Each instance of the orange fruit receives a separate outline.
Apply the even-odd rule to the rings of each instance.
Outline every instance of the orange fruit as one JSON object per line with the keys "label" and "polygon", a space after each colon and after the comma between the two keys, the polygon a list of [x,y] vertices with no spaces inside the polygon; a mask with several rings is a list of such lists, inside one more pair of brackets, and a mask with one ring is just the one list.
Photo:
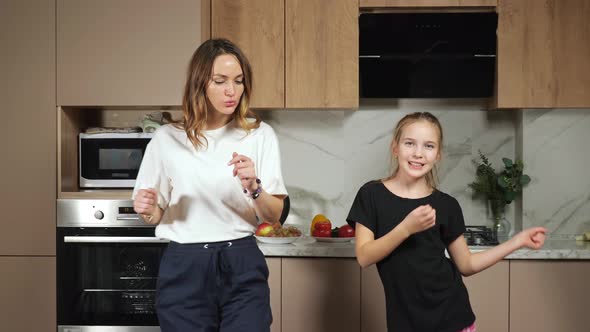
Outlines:
{"label": "orange fruit", "polygon": [[325,215],[321,214],[316,214],[313,218],[311,223],[310,230],[310,234],[312,234],[315,229],[315,224],[319,222],[326,222],[330,223],[330,221]]}

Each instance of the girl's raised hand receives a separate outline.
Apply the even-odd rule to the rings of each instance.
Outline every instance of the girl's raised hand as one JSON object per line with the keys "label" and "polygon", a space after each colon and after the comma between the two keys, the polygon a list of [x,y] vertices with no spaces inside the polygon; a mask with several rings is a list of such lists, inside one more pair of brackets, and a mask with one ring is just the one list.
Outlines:
{"label": "girl's raised hand", "polygon": [[425,230],[430,228],[434,226],[436,221],[436,210],[429,205],[423,205],[418,207],[408,214],[401,223],[400,225],[406,229],[409,235],[411,235]]}
{"label": "girl's raised hand", "polygon": [[524,230],[517,234],[513,239],[518,243],[519,247],[526,247],[530,249],[540,249],[543,245],[545,241],[547,229],[543,227],[533,227]]}

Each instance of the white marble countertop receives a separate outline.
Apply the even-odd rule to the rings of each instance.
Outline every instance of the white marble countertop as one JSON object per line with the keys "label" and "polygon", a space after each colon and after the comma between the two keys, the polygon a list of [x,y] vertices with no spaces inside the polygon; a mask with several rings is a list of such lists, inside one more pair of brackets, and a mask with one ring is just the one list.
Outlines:
{"label": "white marble countertop", "polygon": [[[265,256],[273,257],[320,257],[351,258],[355,258],[354,242],[353,238],[350,242],[336,243],[317,242],[314,238],[308,237],[303,237],[290,244],[275,244],[257,243]],[[538,250],[520,249],[507,256],[506,259],[547,259],[552,260],[557,259],[590,260],[590,242],[584,242],[572,240],[554,239],[548,239],[542,249]],[[469,248],[474,252],[478,252],[486,249],[486,247],[473,246]]]}

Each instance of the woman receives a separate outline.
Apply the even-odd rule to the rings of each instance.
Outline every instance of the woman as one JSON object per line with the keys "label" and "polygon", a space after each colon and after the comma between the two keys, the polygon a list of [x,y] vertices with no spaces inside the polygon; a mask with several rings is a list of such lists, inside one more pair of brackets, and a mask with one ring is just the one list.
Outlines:
{"label": "woman", "polygon": [[264,256],[258,248],[253,235],[258,219],[272,223],[278,223],[287,193],[282,179],[278,141],[273,129],[251,112],[249,106],[252,84],[252,76],[249,62],[237,46],[224,38],[205,41],[194,53],[189,66],[183,101],[183,119],[180,123],[165,125],[158,129],[147,147],[137,179],[133,195],[135,211],[148,223],[156,225],[156,236],[169,239],[170,243],[162,259],[157,286],[157,313],[162,331],[269,331],[272,318],[269,302],[268,270]]}

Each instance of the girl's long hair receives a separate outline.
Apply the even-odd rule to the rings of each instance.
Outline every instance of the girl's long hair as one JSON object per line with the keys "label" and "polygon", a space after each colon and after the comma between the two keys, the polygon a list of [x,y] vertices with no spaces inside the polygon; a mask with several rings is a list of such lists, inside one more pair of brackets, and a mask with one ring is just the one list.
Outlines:
{"label": "girl's long hair", "polygon": [[[220,55],[227,54],[235,56],[241,66],[243,78],[244,91],[232,116],[236,126],[242,128],[248,133],[253,129],[259,127],[261,121],[257,114],[251,111],[249,107],[252,88],[252,72],[250,64],[243,52],[233,43],[225,39],[210,39],[201,44],[193,54],[188,67],[182,106],[183,118],[175,123],[176,127],[184,129],[189,139],[195,147],[207,147],[207,140],[203,133],[207,123],[208,114],[214,110],[207,97],[207,88],[211,81],[214,61]],[[248,118],[254,118],[256,121],[248,121]]]}
{"label": "girl's long hair", "polygon": [[[438,119],[432,114],[428,112],[417,112],[408,114],[401,119],[397,124],[394,130],[393,138],[390,145],[392,170],[390,176],[383,180],[388,180],[395,177],[399,169],[398,163],[393,153],[394,148],[400,143],[401,136],[404,128],[411,124],[421,121],[425,121],[433,125],[437,129],[439,136],[438,153],[442,155],[443,135],[442,127]],[[436,163],[431,170],[426,175],[426,183],[430,188],[435,189],[438,187],[438,168]]]}

